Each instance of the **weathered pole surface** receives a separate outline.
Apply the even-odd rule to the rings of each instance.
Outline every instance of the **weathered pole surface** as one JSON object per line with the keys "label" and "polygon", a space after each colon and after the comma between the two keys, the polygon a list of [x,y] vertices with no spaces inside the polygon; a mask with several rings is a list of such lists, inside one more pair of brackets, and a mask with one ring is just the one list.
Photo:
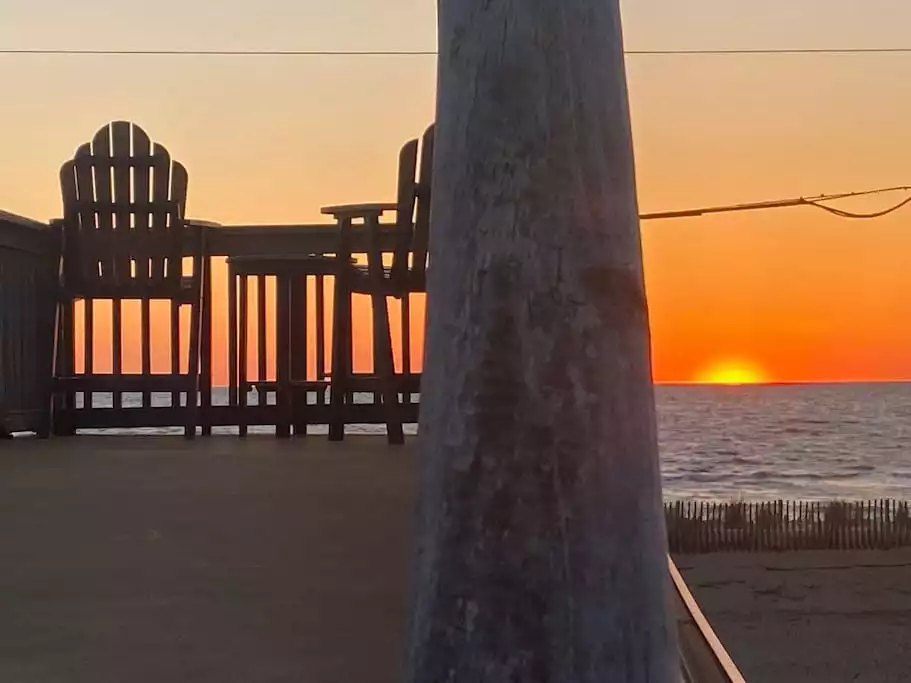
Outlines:
{"label": "weathered pole surface", "polygon": [[417,521],[407,678],[410,683],[632,683],[680,681],[675,639],[666,614],[666,543],[657,452],[649,338],[618,0],[439,0],[439,74],[428,322],[420,430],[422,489]]}

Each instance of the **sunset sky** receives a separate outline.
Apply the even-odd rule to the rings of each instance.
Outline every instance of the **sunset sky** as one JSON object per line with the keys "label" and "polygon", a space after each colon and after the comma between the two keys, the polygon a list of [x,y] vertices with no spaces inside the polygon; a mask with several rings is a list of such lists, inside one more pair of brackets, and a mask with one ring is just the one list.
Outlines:
{"label": "sunset sky", "polygon": [[[388,199],[394,192],[394,158],[401,142],[420,133],[433,117],[435,61],[432,56],[358,57],[114,57],[0,55],[4,104],[0,111],[0,208],[45,220],[60,213],[57,168],[101,125],[117,117],[137,121],[190,169],[189,215],[229,224],[319,221],[321,204]],[[877,221],[846,221],[807,208],[644,223],[643,234],[657,380],[694,381],[721,377],[783,381],[911,379],[911,209]],[[628,64],[641,210],[652,211],[911,184],[911,55],[685,57],[630,56]],[[153,3],[113,3],[108,0],[3,0],[0,46],[5,48],[256,49],[435,49],[435,3],[431,0],[340,0],[334,2],[163,0]],[[627,49],[716,48],[910,47],[911,4],[904,0],[769,0],[759,3],[724,0],[629,0],[623,5]],[[902,197],[889,196],[844,206],[872,211]]]}

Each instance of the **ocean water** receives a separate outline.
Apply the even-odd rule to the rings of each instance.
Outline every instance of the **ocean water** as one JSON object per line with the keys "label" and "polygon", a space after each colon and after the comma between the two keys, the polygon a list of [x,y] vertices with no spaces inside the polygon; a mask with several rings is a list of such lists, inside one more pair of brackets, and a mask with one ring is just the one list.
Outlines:
{"label": "ocean water", "polygon": [[911,498],[911,383],[766,386],[662,386],[656,390],[665,498],[689,497],[714,500],[791,498],[808,500],[831,499]]}
{"label": "ocean water", "polygon": [[[660,449],[665,499],[694,498],[709,500],[830,499],[911,498],[911,384],[855,384],[751,386],[658,386],[656,392]],[[349,432],[383,433],[383,426],[351,425]],[[105,430],[109,432],[180,433],[179,429]],[[216,390],[215,403],[227,403],[225,390]],[[107,404],[106,397],[95,396],[95,405]],[[314,434],[325,434],[326,427],[311,427]],[[228,427],[215,432],[237,433]],[[412,425],[405,428],[413,434],[417,429]],[[168,404],[168,396],[155,398]],[[252,430],[270,433],[268,427]]]}

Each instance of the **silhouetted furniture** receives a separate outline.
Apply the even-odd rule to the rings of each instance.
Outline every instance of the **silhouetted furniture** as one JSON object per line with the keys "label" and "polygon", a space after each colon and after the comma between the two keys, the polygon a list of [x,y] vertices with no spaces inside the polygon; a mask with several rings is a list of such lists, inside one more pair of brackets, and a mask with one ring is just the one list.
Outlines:
{"label": "silhouetted furniture", "polygon": [[[265,255],[228,258],[229,280],[228,304],[229,326],[229,404],[239,407],[238,427],[240,436],[246,436],[249,427],[248,393],[252,385],[257,391],[259,404],[263,405],[269,392],[275,393],[278,416],[276,420],[276,437],[289,438],[292,426],[296,437],[307,434],[307,409],[309,394],[313,393],[317,404],[324,405],[326,389],[329,385],[325,377],[325,335],[324,280],[326,276],[334,276],[338,269],[336,259],[331,257]],[[276,289],[274,314],[275,324],[275,381],[266,378],[266,296],[265,285],[267,277],[275,277]],[[250,277],[257,278],[257,380],[248,381],[248,316],[249,306],[248,283]],[[310,336],[308,308],[308,285],[311,278],[315,281],[315,309],[313,335],[315,346],[315,379],[308,379],[308,344]]]}
{"label": "silhouetted furniture", "polygon": [[[433,125],[422,136],[419,175],[418,170],[419,141],[415,139],[406,143],[400,151],[397,202],[389,204],[361,204],[323,207],[322,212],[336,218],[340,229],[339,262],[333,309],[333,343],[330,400],[329,439],[335,441],[342,440],[347,419],[346,407],[352,403],[355,392],[371,391],[378,395],[384,406],[389,443],[404,443],[402,406],[400,396],[417,390],[420,375],[412,374],[406,365],[398,376],[395,371],[387,298],[394,297],[403,301],[403,319],[408,320],[408,298],[411,293],[426,292],[426,273],[429,235],[431,178],[433,163]],[[354,373],[351,353],[352,341],[351,299],[354,294],[370,295],[372,302],[374,371],[367,375]],[[362,266],[351,262],[351,234],[353,229],[366,230],[368,234],[367,264]],[[394,231],[394,249],[390,264],[384,263],[379,234],[385,230]],[[393,226],[382,226],[379,219],[386,211],[395,211],[396,217]],[[407,349],[410,339],[406,323],[403,327],[403,346]]]}
{"label": "silhouetted furniture", "polygon": [[[74,433],[75,393],[83,392],[85,406],[92,407],[93,392],[111,392],[115,411],[122,408],[123,392],[141,392],[144,407],[151,404],[151,392],[171,392],[172,405],[180,405],[180,393],[186,393],[185,436],[192,439],[197,431],[200,376],[200,339],[209,301],[203,226],[185,220],[188,177],[184,166],[172,161],[165,147],[153,143],[139,125],[119,120],[100,128],[91,142],[78,147],[74,158],[63,165],[60,174],[63,203],[60,296],[58,311],[58,351],[56,355],[54,391],[57,433]],[[167,300],[171,305],[171,374],[152,374],[150,301]],[[123,374],[122,303],[129,300],[139,300],[141,313],[142,370],[140,374]],[[112,301],[112,374],[97,374],[94,367],[94,303],[100,300]],[[74,301],[84,301],[84,372],[76,373],[74,358]],[[190,306],[190,330],[185,373],[181,367],[180,306]],[[193,272],[184,275],[184,257],[189,254]]]}

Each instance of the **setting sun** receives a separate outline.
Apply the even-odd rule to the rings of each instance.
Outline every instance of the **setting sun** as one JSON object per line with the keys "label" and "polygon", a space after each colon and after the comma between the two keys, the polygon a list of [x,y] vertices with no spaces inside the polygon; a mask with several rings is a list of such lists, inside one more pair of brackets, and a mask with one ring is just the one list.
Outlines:
{"label": "setting sun", "polygon": [[768,381],[763,371],[754,364],[746,361],[734,360],[725,360],[713,364],[698,373],[695,379],[695,383],[738,385],[762,383]]}

